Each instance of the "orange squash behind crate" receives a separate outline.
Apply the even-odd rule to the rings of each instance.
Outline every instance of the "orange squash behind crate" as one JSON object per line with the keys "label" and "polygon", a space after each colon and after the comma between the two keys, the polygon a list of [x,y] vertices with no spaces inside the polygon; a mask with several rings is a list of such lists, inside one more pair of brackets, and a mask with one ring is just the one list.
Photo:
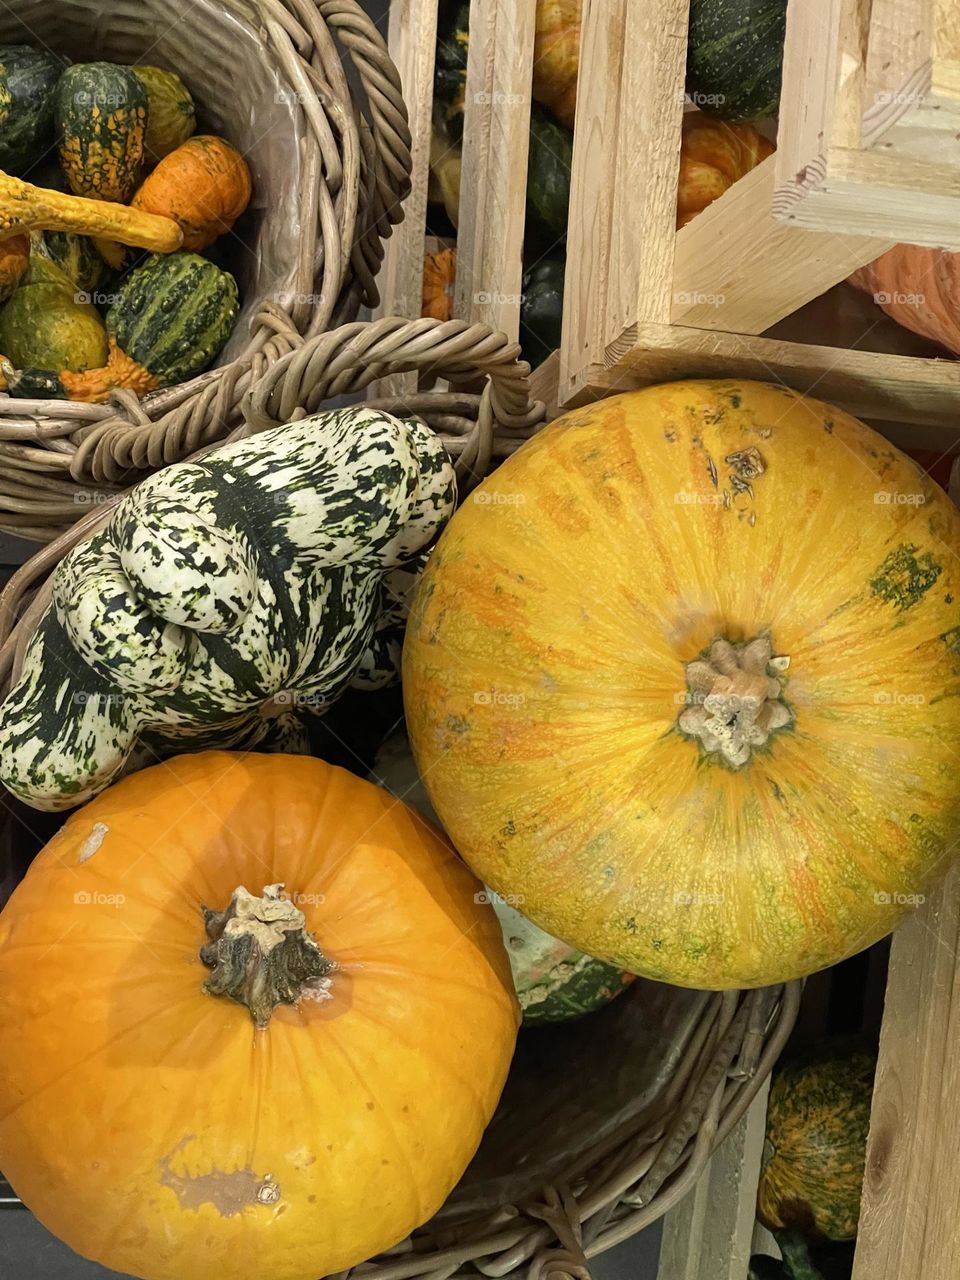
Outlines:
{"label": "orange squash behind crate", "polygon": [[955,354],[960,354],[960,254],[940,249],[899,243],[849,277],[849,282],[870,294],[885,313],[905,328],[941,344]]}
{"label": "orange squash behind crate", "polygon": [[685,114],[683,122],[678,188],[677,229],[681,228],[773,152],[775,147],[750,124],[732,123],[708,117],[698,111]]}

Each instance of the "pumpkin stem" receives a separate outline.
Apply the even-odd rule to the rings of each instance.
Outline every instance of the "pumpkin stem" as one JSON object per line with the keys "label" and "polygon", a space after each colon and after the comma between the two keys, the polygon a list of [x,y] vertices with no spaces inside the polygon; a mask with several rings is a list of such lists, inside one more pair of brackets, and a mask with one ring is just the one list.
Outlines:
{"label": "pumpkin stem", "polygon": [[746,644],[735,646],[725,639],[716,639],[710,648],[709,659],[698,659],[686,665],[689,704],[678,717],[680,731],[699,739],[707,754],[718,752],[729,765],[736,768],[749,762],[752,748],[764,745],[775,731],[786,726],[791,721],[791,712],[781,698],[782,686],[775,673],[786,670],[790,658],[773,656],[769,636],[760,636]]}
{"label": "pumpkin stem", "polygon": [[229,905],[224,911],[202,908],[209,942],[200,950],[200,959],[213,971],[204,984],[204,990],[212,995],[223,995],[247,1006],[258,1027],[265,1028],[278,1003],[294,1003],[311,987],[335,968],[306,930],[305,917],[292,901],[282,896],[283,883],[264,887],[263,897],[256,897],[241,886],[234,891]]}

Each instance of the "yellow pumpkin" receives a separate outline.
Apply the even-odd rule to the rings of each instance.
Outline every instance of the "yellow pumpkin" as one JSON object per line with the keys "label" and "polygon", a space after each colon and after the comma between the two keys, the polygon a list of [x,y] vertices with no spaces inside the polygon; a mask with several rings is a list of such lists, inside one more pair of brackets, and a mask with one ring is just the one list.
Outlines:
{"label": "yellow pumpkin", "polygon": [[627,971],[685,986],[717,989],[766,985],[810,973],[864,948],[891,930],[953,857],[960,830],[960,516],[943,492],[889,443],[846,413],[784,389],[744,381],[689,381],[651,387],[572,411],[541,432],[489,477],[453,517],[429,562],[416,596],[404,651],[405,704],[414,751],[434,807],[463,856],[484,881],[550,933]]}
{"label": "yellow pumpkin", "polygon": [[431,826],[386,792],[313,758],[214,752],[180,758],[130,776],[75,813],[35,861],[0,917],[0,1167],[39,1220],[79,1252],[109,1267],[151,1280],[312,1280],[351,1266],[400,1240],[435,1211],[462,1173],[499,1098],[516,1036],[518,1012],[499,926],[477,883]]}
{"label": "yellow pumpkin", "polygon": [[581,31],[581,0],[537,0],[535,22],[533,85],[533,98],[551,110],[560,122],[570,129],[574,128]]}

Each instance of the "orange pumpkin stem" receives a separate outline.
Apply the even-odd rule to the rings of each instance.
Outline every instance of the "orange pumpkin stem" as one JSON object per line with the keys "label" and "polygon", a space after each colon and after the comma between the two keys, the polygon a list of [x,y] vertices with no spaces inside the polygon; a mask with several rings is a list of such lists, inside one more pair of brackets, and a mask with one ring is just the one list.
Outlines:
{"label": "orange pumpkin stem", "polygon": [[260,898],[240,886],[234,892],[229,905],[223,912],[204,907],[204,921],[209,941],[200,951],[200,959],[213,971],[204,984],[204,991],[215,996],[225,996],[246,1006],[258,1027],[265,1029],[278,1003],[295,1004],[309,989],[318,990],[320,981],[335,968],[306,930],[306,918],[290,899],[283,897],[283,884],[266,885]]}
{"label": "orange pumpkin stem", "polygon": [[781,699],[782,687],[778,678],[769,671],[784,671],[790,662],[786,657],[773,658],[770,637],[761,636],[744,645],[735,646],[723,638],[713,641],[708,659],[696,660],[686,665],[689,705],[679,716],[678,725],[683,732],[699,739],[707,754],[718,752],[726,763],[736,768],[749,762],[752,748],[764,745],[772,734],[790,723],[791,712]]}

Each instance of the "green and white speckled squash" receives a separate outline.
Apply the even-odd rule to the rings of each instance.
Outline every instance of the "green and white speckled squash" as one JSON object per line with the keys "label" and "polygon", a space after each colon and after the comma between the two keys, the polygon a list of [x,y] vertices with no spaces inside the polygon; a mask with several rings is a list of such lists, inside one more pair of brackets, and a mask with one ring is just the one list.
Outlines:
{"label": "green and white speckled squash", "polygon": [[538,1025],[572,1020],[607,1004],[626,989],[633,977],[604,962],[586,955],[537,927],[500,895],[487,891],[500,922],[525,1025]]}
{"label": "green and white speckled squash", "polygon": [[55,810],[78,805],[139,764],[182,751],[271,744],[285,750],[305,749],[301,712],[326,710],[349,684],[370,688],[396,677],[404,579],[453,511],[456,491],[452,467],[438,439],[426,427],[358,406],[316,416],[222,447],[199,462],[175,464],[147,479],[121,502],[103,531],[68,554],[55,573],[53,599],[27,652],[21,676],[0,709],[0,781],[32,807]]}

